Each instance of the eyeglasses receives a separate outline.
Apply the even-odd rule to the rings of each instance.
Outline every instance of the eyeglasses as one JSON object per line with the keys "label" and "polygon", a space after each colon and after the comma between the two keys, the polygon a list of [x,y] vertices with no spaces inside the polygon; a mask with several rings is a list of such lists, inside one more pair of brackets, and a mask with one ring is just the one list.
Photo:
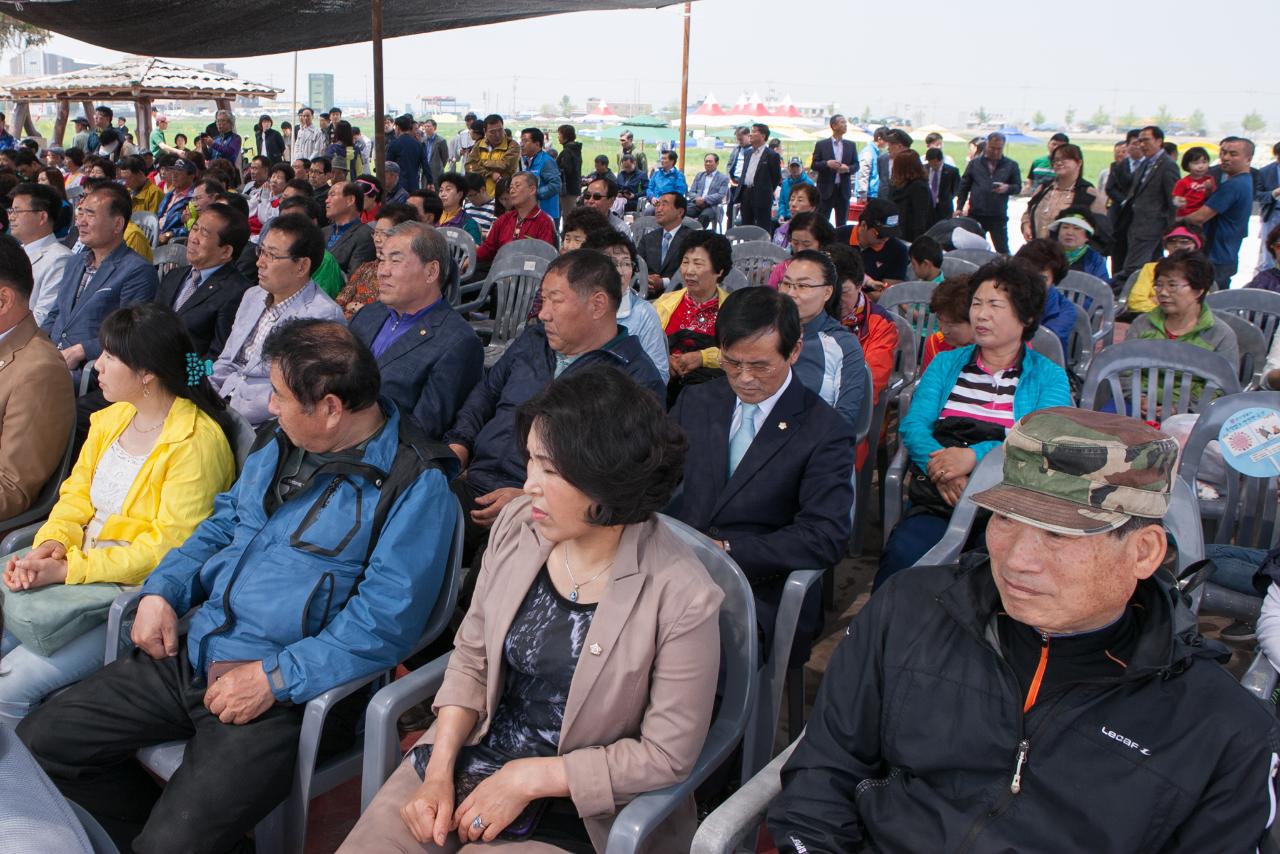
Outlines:
{"label": "eyeglasses", "polygon": [[8,212],[11,214],[16,213],[33,213],[42,212],[38,209],[28,209],[10,208]]}
{"label": "eyeglasses", "polygon": [[583,194],[583,200],[599,201],[608,198],[607,194],[597,193],[592,193],[588,192]]}
{"label": "eyeglasses", "polygon": [[822,283],[814,283],[798,282],[784,278],[780,284],[780,289],[803,291],[806,290],[827,288],[832,286]]}
{"label": "eyeglasses", "polygon": [[760,362],[744,362],[724,356],[722,352],[720,361],[722,369],[737,376],[750,375],[762,379],[767,378],[778,372],[785,362],[781,362],[772,364]]}
{"label": "eyeglasses", "polygon": [[277,254],[263,247],[259,247],[259,257],[266,257],[269,261],[296,260],[296,256],[288,254]]}
{"label": "eyeglasses", "polygon": [[1153,286],[1153,290],[1158,292],[1175,293],[1190,288],[1190,284],[1186,282],[1171,282],[1166,279],[1157,279]]}

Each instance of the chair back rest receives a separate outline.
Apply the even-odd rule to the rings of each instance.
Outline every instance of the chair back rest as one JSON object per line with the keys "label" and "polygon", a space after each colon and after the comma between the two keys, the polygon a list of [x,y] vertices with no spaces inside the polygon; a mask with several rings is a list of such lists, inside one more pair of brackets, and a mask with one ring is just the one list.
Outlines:
{"label": "chair back rest", "polygon": [[544,241],[528,238],[514,240],[502,246],[494,256],[493,265],[497,265],[512,257],[520,257],[533,256],[542,258],[549,262],[558,257],[559,253],[558,248]]}
{"label": "chair back rest", "polygon": [[1095,336],[1109,340],[1113,332],[1115,316],[1115,298],[1110,286],[1105,282],[1090,274],[1072,269],[1056,286],[1069,300],[1088,315],[1090,327]]}
{"label": "chair back rest", "polygon": [[860,442],[868,437],[871,429],[874,405],[874,394],[873,379],[870,367],[864,363],[862,375],[860,379],[863,390],[863,403],[858,415],[858,419],[854,426],[856,442]]}
{"label": "chair back rest", "polygon": [[1206,302],[1215,313],[1225,312],[1239,316],[1247,320],[1260,330],[1268,350],[1280,325],[1280,294],[1259,288],[1240,288],[1210,293],[1206,298]]}
{"label": "chair back rest", "polygon": [[238,411],[228,406],[225,411],[232,425],[232,448],[237,476],[243,469],[245,463],[257,439],[257,432],[250,422]]}
{"label": "chair back rest", "polygon": [[1050,359],[1056,364],[1066,369],[1066,364],[1060,339],[1046,327],[1040,324],[1029,343],[1030,349]]}
{"label": "chair back rest", "polygon": [[702,230],[703,228],[702,223],[697,218],[686,216],[682,219],[682,225],[693,230]]}
{"label": "chair back rest", "polygon": [[[26,510],[0,522],[0,537],[31,524],[43,522],[50,514],[59,497],[61,484],[65,481],[75,460],[74,452],[75,448],[76,428],[72,423],[63,455],[54,471],[42,486],[29,506]],[[8,550],[0,554],[9,554]]]}
{"label": "chair back rest", "polygon": [[[1280,505],[1276,497],[1280,479],[1277,475],[1262,477],[1249,476],[1224,464],[1225,482],[1220,501],[1220,514],[1211,542],[1254,548],[1269,549],[1274,543],[1278,532],[1277,517]],[[1208,404],[1200,415],[1186,442],[1179,461],[1178,477],[1194,492],[1197,478],[1209,444],[1216,441],[1226,421],[1241,410],[1255,407],[1280,410],[1280,392],[1254,391],[1221,397]],[[1203,515],[1197,511],[1197,523]]]}
{"label": "chair back rest", "polygon": [[1066,362],[1077,376],[1084,376],[1094,355],[1094,338],[1088,315],[1080,306],[1074,305],[1075,317],[1072,330],[1068,339],[1068,351],[1065,355]]}
{"label": "chair back rest", "polygon": [[941,268],[944,278],[951,278],[963,275],[971,275],[978,270],[978,265],[962,258],[944,254],[943,260]]}
{"label": "chair back rest", "polygon": [[770,239],[769,231],[759,226],[753,225],[739,225],[729,228],[724,235],[735,245],[746,242],[753,242],[762,241],[768,243]]}
{"label": "chair back rest", "polygon": [[509,343],[524,329],[530,308],[537,293],[549,263],[545,258],[536,256],[515,257],[510,255],[506,263],[491,269],[490,277],[496,296],[496,309],[490,345],[495,346]]}
{"label": "chair back rest", "polygon": [[712,727],[728,727],[737,732],[744,731],[753,704],[759,663],[754,596],[745,575],[730,556],[697,531],[672,517],[660,516],[661,521],[689,547],[724,595],[719,612],[719,622],[723,686],[720,705]]}
{"label": "chair back rest", "polygon": [[136,211],[131,216],[131,221],[141,229],[153,248],[157,245],[159,231],[157,214],[146,211]]}
{"label": "chair back rest", "polygon": [[187,263],[186,244],[168,244],[156,248],[153,252],[153,265],[157,267],[158,275],[162,277],[175,267]]}
{"label": "chair back rest", "polygon": [[924,346],[922,341],[917,340],[915,329],[907,319],[895,311],[890,311],[889,314],[898,332],[898,339],[894,352],[894,360],[889,382],[890,389],[898,384],[907,385],[915,381],[920,373],[920,363],[923,357]]}
{"label": "chair back rest", "polygon": [[916,359],[913,369],[916,373],[923,356],[925,340],[937,330],[937,319],[930,307],[930,300],[937,285],[932,282],[900,282],[886,288],[880,296],[879,305],[890,313],[903,317],[912,328]]}
{"label": "chair back rest", "polygon": [[733,268],[741,272],[752,285],[762,286],[767,285],[773,269],[778,263],[789,258],[791,253],[768,242],[750,241],[732,245]]}
{"label": "chair back rest", "polygon": [[648,277],[649,273],[647,265],[643,257],[636,253],[636,267],[631,285],[631,289],[642,298],[646,296],[648,292]]}
{"label": "chair back rest", "polygon": [[944,261],[946,257],[958,258],[967,261],[979,267],[999,257],[996,252],[990,250],[978,249],[956,249],[944,254]]}
{"label": "chair back rest", "polygon": [[748,287],[756,286],[758,284],[752,281],[741,271],[735,267],[730,269],[720,286],[727,292],[731,293],[737,290]]}
{"label": "chair back rest", "polygon": [[645,234],[660,227],[659,226],[656,217],[650,215],[636,216],[631,227],[634,243],[637,247]]}
{"label": "chair back rest", "polygon": [[1240,361],[1238,375],[1242,386],[1248,386],[1261,371],[1268,354],[1267,344],[1263,332],[1251,321],[1233,312],[1212,309],[1216,321],[1224,323],[1232,329],[1236,336]]}
{"label": "chair back rest", "polygon": [[420,648],[425,646],[444,634],[448,630],[454,614],[461,584],[463,545],[465,526],[464,510],[455,497],[455,522],[445,576],[421,637]]}
{"label": "chair back rest", "polygon": [[916,563],[921,566],[950,564],[958,560],[972,529],[979,507],[970,500],[970,495],[994,487],[1002,480],[1003,472],[1004,449],[1002,445],[991,450],[980,460],[971,473],[967,484],[953,511],[943,538]]}
{"label": "chair back rest", "polygon": [[443,226],[436,229],[447,241],[450,253],[462,278],[467,278],[475,271],[477,260],[477,246],[471,235],[464,229],[454,226]]}
{"label": "chair back rest", "polygon": [[[1145,420],[1162,422],[1171,415],[1186,412],[1199,413],[1218,394],[1235,394],[1241,391],[1236,368],[1220,355],[1192,345],[1166,340],[1127,340],[1105,348],[1092,358],[1080,397],[1081,408],[1096,409],[1109,399],[1116,403],[1116,410]],[[1202,393],[1193,397],[1191,384],[1196,380],[1204,382]],[[1146,408],[1138,412],[1138,402],[1145,396]]]}

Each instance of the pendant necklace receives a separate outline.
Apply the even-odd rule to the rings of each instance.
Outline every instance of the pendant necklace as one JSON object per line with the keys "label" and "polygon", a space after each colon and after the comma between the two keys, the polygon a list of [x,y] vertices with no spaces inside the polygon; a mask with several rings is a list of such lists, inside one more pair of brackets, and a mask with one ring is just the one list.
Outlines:
{"label": "pendant necklace", "polygon": [[569,575],[573,588],[568,598],[572,602],[577,603],[579,596],[579,590],[581,586],[589,585],[610,569],[613,564],[612,560],[602,569],[589,579],[579,584],[575,578],[570,566],[568,556],[569,547],[566,542],[563,557],[564,566],[566,571]]}

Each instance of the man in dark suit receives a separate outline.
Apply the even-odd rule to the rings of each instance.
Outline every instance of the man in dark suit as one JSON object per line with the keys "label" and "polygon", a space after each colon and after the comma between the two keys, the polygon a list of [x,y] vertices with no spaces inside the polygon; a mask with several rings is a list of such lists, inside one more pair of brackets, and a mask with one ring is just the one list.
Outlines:
{"label": "man in dark suit", "polygon": [[[769,288],[745,288],[729,295],[718,312],[716,331],[725,377],[685,388],[671,414],[688,436],[683,491],[675,516],[715,540],[742,568],[752,585],[757,603],[757,618],[766,643],[770,643],[778,604],[787,574],[793,569],[823,569],[839,561],[849,534],[855,442],[852,426],[794,376],[791,368],[801,349],[801,325],[794,301]],[[821,617],[816,589],[801,615],[798,648],[803,658]]]}
{"label": "man in dark suit", "polygon": [[345,275],[349,276],[366,261],[373,260],[376,256],[372,228],[360,221],[362,191],[355,182],[341,182],[333,185],[328,191],[325,208],[330,224],[323,229],[327,248]]}
{"label": "man in dark suit", "polygon": [[637,252],[644,260],[649,272],[648,280],[650,297],[660,294],[667,288],[669,280],[679,269],[684,240],[693,230],[683,224],[687,204],[684,196],[675,192],[662,195],[655,202],[655,215],[659,228],[648,231],[641,239]]}
{"label": "man in dark suit", "polygon": [[395,226],[385,238],[379,273],[379,300],[362,307],[349,322],[350,330],[373,351],[380,371],[382,393],[394,400],[404,413],[412,415],[431,439],[437,440],[449,429],[471,390],[483,380],[484,350],[473,328],[442,298],[442,280],[451,267],[448,243],[434,228],[414,221]]}
{"label": "man in dark suit", "polygon": [[1173,189],[1180,176],[1178,165],[1163,150],[1164,133],[1158,126],[1148,126],[1141,129],[1138,138],[1144,157],[1135,174],[1133,182],[1123,203],[1116,232],[1124,231],[1127,248],[1123,269],[1116,279],[1122,282],[1130,274],[1161,255],[1163,236],[1173,224],[1176,214],[1172,199]]}
{"label": "man in dark suit", "polygon": [[842,227],[846,224],[854,177],[858,170],[858,158],[856,146],[852,141],[844,141],[843,137],[848,129],[847,121],[843,115],[836,114],[829,120],[833,137],[816,142],[811,165],[817,176],[816,182],[820,200],[817,216],[826,222],[834,209],[836,227]]}
{"label": "man in dark suit", "polygon": [[233,262],[249,241],[249,224],[243,213],[225,204],[215,203],[200,214],[190,233],[186,247],[188,263],[171,269],[161,280],[155,302],[175,310],[190,335],[201,359],[216,360],[231,329],[242,297],[250,284]]}
{"label": "man in dark suit", "polygon": [[944,163],[944,152],[939,148],[929,148],[925,155],[927,178],[934,207],[930,224],[951,218],[954,214],[954,203],[961,176],[957,167]]}
{"label": "man in dark suit", "polygon": [[745,163],[739,189],[739,200],[741,208],[741,224],[760,226],[773,234],[772,206],[775,192],[782,183],[781,157],[766,145],[769,134],[769,127],[761,122],[751,125],[748,139],[751,149],[745,153]]}
{"label": "man in dark suit", "polygon": [[74,256],[67,266],[57,302],[53,305],[42,326],[62,355],[78,384],[81,365],[102,355],[98,334],[102,320],[118,307],[153,300],[158,285],[155,267],[124,245],[124,230],[130,220],[132,205],[128,192],[122,185],[106,184],[92,190],[82,199],[76,213],[79,238],[85,249]]}

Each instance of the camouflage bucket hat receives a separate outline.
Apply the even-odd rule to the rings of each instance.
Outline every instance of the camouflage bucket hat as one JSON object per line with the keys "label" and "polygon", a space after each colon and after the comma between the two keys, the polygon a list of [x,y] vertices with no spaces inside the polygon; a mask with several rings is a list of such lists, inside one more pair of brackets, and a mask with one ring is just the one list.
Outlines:
{"label": "camouflage bucket hat", "polygon": [[1010,430],[1004,445],[1003,483],[971,496],[975,504],[1045,530],[1068,535],[1090,535],[1116,530],[1134,516],[1159,520],[1167,513],[1179,448],[1176,441],[1139,420],[1125,416],[1057,406],[1029,414]]}

